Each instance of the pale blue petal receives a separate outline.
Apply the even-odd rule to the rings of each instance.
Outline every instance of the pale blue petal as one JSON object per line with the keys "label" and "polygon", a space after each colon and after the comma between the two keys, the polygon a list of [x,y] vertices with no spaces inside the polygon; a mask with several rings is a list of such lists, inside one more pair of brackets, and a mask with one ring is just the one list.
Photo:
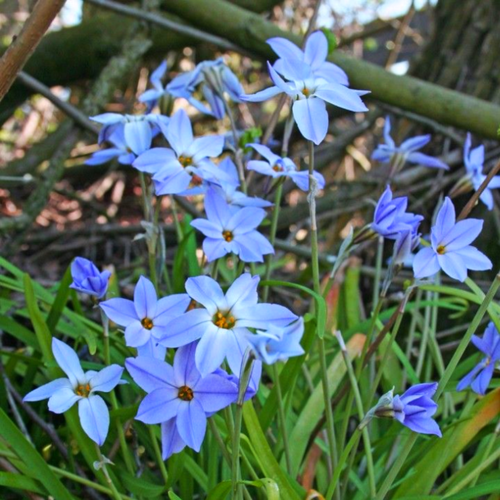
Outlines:
{"label": "pale blue petal", "polygon": [[272,165],[273,165],[278,162],[281,158],[280,156],[272,152],[273,151],[266,146],[256,143],[250,143],[245,146],[252,148],[263,157]]}
{"label": "pale blue petal", "polygon": [[134,160],[133,167],[142,172],[145,172],[150,174],[154,174],[165,168],[176,166],[176,167],[181,168],[174,151],[168,148],[153,148],[143,153]]}
{"label": "pale blue petal", "polygon": [[277,304],[258,304],[251,306],[247,306],[234,308],[234,313],[237,320],[236,327],[246,327],[262,329],[266,329],[269,325],[271,323],[277,326],[287,326],[293,321],[297,320],[298,316],[285,307]]}
{"label": "pale blue petal", "polygon": [[495,367],[495,363],[491,363],[483,369],[473,381],[471,384],[471,389],[478,394],[483,395],[485,394],[491,381]]}
{"label": "pale blue petal", "polygon": [[82,399],[81,396],[76,395],[73,389],[67,387],[60,389],[56,392],[49,398],[48,405],[49,410],[57,414],[63,413],[72,407],[78,400]]}
{"label": "pale blue petal", "polygon": [[134,290],[134,305],[139,319],[149,318],[153,319],[156,315],[157,295],[153,283],[148,279],[143,276],[141,276]]}
{"label": "pale blue petal", "polygon": [[304,54],[304,61],[308,64],[314,69],[320,66],[326,59],[328,55],[328,42],[326,37],[324,33],[320,30],[314,32],[308,37],[305,45]]}
{"label": "pale blue petal", "polygon": [[446,197],[439,211],[437,216],[435,226],[432,228],[435,232],[435,237],[437,241],[441,242],[441,241],[453,227],[456,219],[454,206],[449,197]]}
{"label": "pale blue petal", "polygon": [[94,376],[90,378],[89,383],[92,391],[108,392],[112,390],[119,384],[124,368],[118,365],[114,364],[104,368]]}
{"label": "pale blue petal", "polygon": [[260,102],[268,100],[273,97],[284,92],[276,86],[274,86],[263,90],[251,95],[245,94],[239,96],[240,100],[248,102]]}
{"label": "pale blue petal", "polygon": [[219,135],[214,135],[212,136],[206,136],[195,139],[188,149],[187,151],[187,155],[193,158],[194,163],[204,158],[211,157],[218,157],[222,153],[224,145],[224,137]]}
{"label": "pale blue petal", "polygon": [[266,43],[271,46],[272,50],[281,58],[290,59],[302,59],[304,56],[304,54],[300,48],[292,42],[284,38],[280,37],[274,37],[267,40]]}
{"label": "pale blue petal", "polygon": [[25,395],[23,399],[24,402],[31,402],[38,401],[50,398],[54,394],[61,389],[65,388],[66,389],[72,390],[72,386],[68,378],[59,378],[41,386]]}
{"label": "pale blue petal", "polygon": [[87,398],[80,399],[78,406],[80,422],[85,433],[95,442],[100,446],[102,446],[106,439],[109,428],[109,411],[103,399],[99,395],[94,395]]}
{"label": "pale blue petal", "polygon": [[186,445],[180,436],[177,429],[176,423],[176,419],[172,418],[166,422],[162,422],[161,427],[162,451],[162,456],[163,460],[167,460],[172,454],[178,453],[184,449]]}
{"label": "pale blue petal", "polygon": [[244,273],[235,280],[227,291],[226,294],[227,305],[231,311],[237,303],[240,307],[245,306],[249,306],[257,304],[258,298],[257,288],[261,278],[257,275],[253,276],[249,273]]}
{"label": "pale blue petal", "polygon": [[294,118],[303,137],[313,142],[317,145],[321,143],[327,134],[328,128],[328,115],[324,101],[318,98],[310,98],[293,101],[292,109]]}
{"label": "pale blue petal", "polygon": [[166,131],[167,138],[171,147],[174,149],[178,156],[181,155],[187,151],[193,141],[192,127],[187,113],[182,109],[180,109],[172,116]]}
{"label": "pale blue petal", "polygon": [[200,403],[195,398],[189,402],[182,402],[183,404],[179,405],[179,410],[176,422],[177,429],[181,438],[186,444],[188,446],[198,452],[200,451],[206,431],[206,416]]}
{"label": "pale blue petal", "polygon": [[52,351],[57,362],[60,367],[68,377],[73,387],[76,387],[77,385],[86,381],[84,373],[81,367],[79,359],[75,351],[65,343],[53,337],[52,342]]}
{"label": "pale blue petal", "polygon": [[439,242],[440,244],[445,246],[447,252],[458,250],[468,245],[477,238],[477,236],[481,233],[483,225],[483,221],[478,219],[471,219],[462,220],[456,223],[452,229],[448,231],[444,237]]}
{"label": "pale blue petal", "polygon": [[185,284],[186,291],[192,299],[204,306],[212,316],[220,309],[224,309],[226,304],[224,294],[219,284],[213,279],[207,276],[190,277]]}
{"label": "pale blue petal", "polygon": [[172,389],[175,388],[174,381],[174,374],[173,367],[164,361],[154,358],[139,357],[135,358],[126,358],[125,365],[127,370],[136,384],[144,390],[149,393],[155,390],[168,388]]}
{"label": "pale blue petal", "polygon": [[438,261],[436,252],[430,247],[425,247],[418,252],[415,256],[413,263],[413,269],[415,278],[419,279],[424,278],[435,275],[440,269],[439,261]]}
{"label": "pale blue petal", "polygon": [[150,148],[152,139],[152,135],[151,128],[148,122],[144,121],[133,121],[125,124],[124,131],[125,139],[130,149],[138,156]]}
{"label": "pale blue petal", "polygon": [[156,339],[150,337],[150,340],[143,345],[137,347],[137,357],[153,358],[164,361],[165,359],[167,348],[159,344]]}
{"label": "pale blue petal", "polygon": [[132,323],[143,318],[138,318],[136,310],[133,301],[127,299],[117,298],[113,298],[100,303],[99,306],[104,312],[108,318],[117,324],[125,327]]}
{"label": "pale blue petal", "polygon": [[175,355],[173,365],[175,385],[178,387],[187,386],[194,389],[200,379],[201,375],[195,365],[195,354],[197,346],[197,342],[193,342],[178,349]]}
{"label": "pale blue petal", "polygon": [[151,337],[151,330],[148,330],[143,327],[140,321],[136,320],[137,321],[132,322],[126,327],[124,332],[125,336],[126,345],[130,347],[139,347],[143,345],[149,341]]}
{"label": "pale blue petal", "polygon": [[220,367],[226,356],[227,340],[231,333],[229,330],[217,328],[215,325],[204,333],[199,342],[196,351],[195,357],[196,365],[202,376],[205,376],[213,372]]}
{"label": "pale blue petal", "polygon": [[437,256],[440,266],[445,273],[452,278],[457,280],[463,283],[467,277],[467,268],[465,263],[463,259],[458,254],[454,252],[442,254]]}
{"label": "pale blue petal", "polygon": [[467,246],[463,248],[454,252],[462,258],[466,265],[468,269],[476,271],[480,271],[492,269],[492,263],[488,257],[481,252],[476,248],[472,246]]}
{"label": "pale blue petal", "polygon": [[231,231],[236,235],[244,234],[257,228],[266,216],[266,211],[262,209],[249,207],[245,208],[242,208],[235,212],[228,221],[224,229]]}
{"label": "pale blue petal", "polygon": [[401,143],[400,149],[405,152],[411,152],[420,149],[429,143],[431,139],[431,134],[426,134],[428,135],[417,136],[406,140]]}
{"label": "pale blue petal", "polygon": [[406,160],[411,163],[422,165],[433,168],[438,168],[446,170],[449,170],[449,166],[445,163],[437,158],[418,152],[412,152],[407,156]]}
{"label": "pale blue petal", "polygon": [[[208,219],[222,230],[226,225],[231,215],[227,203],[223,197],[213,189],[209,189],[205,197],[205,209]],[[205,235],[209,236],[211,235],[207,234]]]}
{"label": "pale blue petal", "polygon": [[231,252],[231,250],[234,245],[229,244],[222,238],[215,239],[208,237],[203,240],[202,247],[205,254],[208,262],[212,262],[226,255]]}
{"label": "pale blue petal", "polygon": [[238,387],[223,376],[212,374],[200,380],[197,385],[194,392],[194,398],[198,400],[206,413],[216,412],[230,405],[237,399],[238,393]]}
{"label": "pale blue petal", "polygon": [[166,326],[172,319],[177,317],[186,312],[191,300],[188,294],[175,294],[162,298],[158,301],[154,321],[155,326]]}
{"label": "pale blue petal", "polygon": [[361,99],[357,92],[341,84],[329,83],[317,88],[314,93],[315,96],[338,107],[355,112],[361,112],[368,111],[368,109]]}
{"label": "pale blue petal", "polygon": [[[146,395],[139,407],[136,419],[148,424],[159,424],[177,416],[181,401],[178,397],[178,388],[159,388]],[[148,359],[146,358],[137,358],[140,359]],[[153,357],[148,360],[152,361]]]}
{"label": "pale blue petal", "polygon": [[185,345],[198,339],[210,331],[211,328],[217,328],[212,321],[212,317],[206,309],[194,309],[182,315],[172,322],[167,332],[158,340],[163,346],[175,348]]}

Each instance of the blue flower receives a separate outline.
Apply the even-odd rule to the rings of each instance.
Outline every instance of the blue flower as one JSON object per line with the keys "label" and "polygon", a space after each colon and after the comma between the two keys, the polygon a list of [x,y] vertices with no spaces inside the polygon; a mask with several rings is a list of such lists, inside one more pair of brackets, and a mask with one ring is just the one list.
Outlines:
{"label": "blue flower", "polygon": [[397,234],[394,244],[392,261],[395,266],[403,266],[412,259],[412,251],[418,246],[420,238],[420,234],[410,229],[402,230]]}
{"label": "blue flower", "polygon": [[70,287],[78,291],[94,296],[98,299],[104,297],[108,289],[109,279],[112,274],[108,271],[99,272],[98,268],[89,260],[81,257],[76,257],[71,265],[71,273],[73,281]]}
{"label": "blue flower", "polygon": [[131,165],[136,157],[127,144],[124,134],[124,127],[120,126],[109,133],[106,141],[112,144],[114,146],[100,150],[92,154],[85,162],[86,165],[97,165],[105,163],[117,157],[119,163],[123,165]]}
{"label": "blue flower", "polygon": [[153,87],[152,89],[147,90],[138,97],[139,101],[147,104],[149,111],[153,109],[161,98],[167,93],[166,89],[161,81],[167,70],[167,61],[163,61],[150,76],[150,81]]}
{"label": "blue flower", "polygon": [[439,437],[443,437],[438,424],[431,418],[436,412],[438,407],[436,403],[431,399],[437,389],[437,383],[424,383],[415,385],[409,389],[401,396],[395,395],[393,403],[394,418],[414,432],[425,434],[433,434]]}
{"label": "blue flower", "polygon": [[[197,109],[203,113],[215,116],[218,119],[222,119],[225,115],[224,95],[227,95],[232,102],[240,102],[239,96],[244,92],[237,78],[234,74],[224,62],[221,57],[213,61],[204,61],[198,64],[194,70],[182,74],[172,80],[167,86],[167,90],[176,97],[180,97],[184,98]],[[199,86],[203,95],[209,106],[207,107],[192,95]]]}
{"label": "blue flower", "polygon": [[326,36],[322,31],[319,30],[312,33],[307,39],[305,46],[303,50],[285,38],[277,37],[268,39],[267,42],[279,57],[275,62],[273,66],[275,70],[289,80],[295,80],[295,72],[288,61],[296,60],[309,66],[314,77],[323,79],[326,81],[336,82],[347,86],[349,83],[346,73],[338,66],[326,60],[328,55],[328,42]]}
{"label": "blue flower", "polygon": [[252,95],[240,95],[241,100],[252,102],[258,102],[266,100],[279,94],[284,93],[292,98],[292,110],[294,118],[302,135],[316,144],[320,144],[326,136],[328,129],[328,115],[325,102],[353,112],[363,112],[369,110],[359,97],[368,93],[368,91],[360,91],[351,89],[335,81],[330,81],[314,76],[310,66],[298,60],[286,60],[282,61],[287,68],[288,82],[284,80],[272,66],[268,63],[271,80],[276,85]]}
{"label": "blue flower", "polygon": [[299,317],[299,320],[283,328],[277,327],[271,324],[265,331],[258,330],[256,335],[249,336],[249,339],[254,348],[255,353],[261,360],[267,364],[272,364],[278,361],[285,361],[291,357],[303,355],[305,352],[300,344],[304,331],[304,326],[303,319]]}
{"label": "blue flower", "polygon": [[416,234],[420,223],[424,217],[406,212],[408,201],[408,197],[402,197],[394,198],[389,184],[377,203],[374,214],[374,219],[370,226],[373,231],[386,238],[396,240],[402,231],[410,230],[413,238]]}
{"label": "blue flower", "polygon": [[258,232],[257,228],[265,217],[266,213],[264,209],[249,207],[243,208],[231,207],[215,190],[209,189],[205,198],[205,209],[208,219],[195,219],[190,224],[203,233],[206,237],[203,242],[203,249],[209,262],[231,253],[239,256],[243,262],[263,262],[265,254],[274,254],[274,249],[267,239]]}
{"label": "blue flower", "polygon": [[[487,176],[483,174],[484,154],[484,146],[481,145],[471,150],[471,136],[468,132],[464,147],[464,161],[468,177],[475,191],[477,191]],[[485,190],[481,193],[480,198],[482,202],[486,205],[489,210],[492,210],[494,202],[491,190],[492,189],[500,188],[500,176],[493,176]]]}
{"label": "blue flower", "polygon": [[151,147],[152,140],[159,132],[162,126],[165,126],[169,121],[169,117],[157,114],[135,115],[123,115],[115,113],[103,113],[89,118],[103,125],[99,133],[98,144],[107,141],[116,130],[121,128],[123,131],[123,137],[127,148],[137,156],[146,151]]}
{"label": "blue flower", "polygon": [[239,373],[245,351],[251,346],[247,336],[252,335],[249,328],[266,329],[272,324],[284,328],[298,317],[285,307],[274,304],[258,304],[257,288],[260,278],[246,273],[235,280],[225,294],[217,282],[208,276],[199,276],[186,280],[186,290],[189,296],[203,307],[190,310],[172,322],[160,342],[167,347],[177,347],[195,339],[201,338],[196,351],[196,365],[203,376],[215,371],[226,358],[232,373]]}
{"label": "blue flower", "polygon": [[192,343],[177,350],[174,360],[173,367],[165,362],[152,358],[141,357],[126,359],[126,367],[135,382],[148,393],[139,407],[136,419],[148,424],[162,424],[163,459],[168,458],[172,453],[176,453],[183,449],[185,445],[199,452],[205,435],[207,416],[228,406],[234,401],[238,390],[235,384],[222,375],[213,373],[203,376],[197,369],[194,362],[196,343]]}
{"label": "blue flower", "polygon": [[[308,171],[298,171],[294,162],[289,158],[283,158],[275,154],[266,146],[259,144],[247,144],[248,147],[251,147],[266,160],[252,160],[247,163],[247,168],[258,172],[264,175],[270,176],[274,178],[287,177],[291,179],[300,189],[307,192],[309,189],[309,175]],[[325,185],[324,177],[320,173],[315,171],[313,175],[316,180],[318,189],[323,189]]]}
{"label": "blue flower", "polygon": [[466,387],[471,386],[472,390],[478,394],[484,395],[492,378],[496,363],[500,361],[500,335],[494,324],[490,322],[486,329],[482,338],[475,335],[472,336],[472,342],[478,350],[482,352],[485,356],[466,376],[461,379],[457,386],[457,391],[463,391]]}
{"label": "blue flower", "polygon": [[[170,323],[186,311],[190,303],[190,299],[187,294],[176,294],[165,297],[158,300],[154,285],[146,278],[141,276],[135,288],[133,301],[121,298],[113,298],[101,303],[100,306],[108,318],[117,324],[125,328],[125,335],[126,345],[137,348],[139,355],[153,355],[162,360],[165,356],[165,348],[158,346],[158,339],[168,332]],[[186,338],[186,343],[190,342],[190,338]]]}
{"label": "blue flower", "polygon": [[218,165],[218,169],[225,174],[225,180],[219,179],[219,185],[215,184],[211,184],[210,188],[219,194],[230,205],[234,207],[247,207],[266,208],[271,206],[274,204],[261,198],[248,196],[238,190],[240,183],[236,166],[230,157],[226,156]]}
{"label": "blue flower", "polygon": [[98,372],[94,371],[83,372],[78,357],[75,351],[65,343],[53,338],[52,343],[52,350],[56,361],[67,377],[54,380],[30,392],[24,397],[23,401],[31,402],[49,399],[48,406],[50,411],[58,414],[67,412],[77,401],[80,421],[84,432],[95,442],[100,446],[105,442],[109,427],[109,411],[103,399],[95,392],[111,392],[121,381],[123,368],[115,364],[107,367]]}
{"label": "blue flower", "polygon": [[179,110],[171,119],[168,127],[163,127],[163,131],[172,149],[166,148],[152,148],[141,155],[134,161],[133,166],[140,171],[152,174],[157,195],[174,194],[196,194],[189,191],[192,187],[199,187],[204,180],[217,182],[219,178],[225,179],[224,173],[211,162],[209,158],[219,156],[222,152],[225,140],[220,136],[207,136],[194,139],[191,123],[184,110]]}
{"label": "blue flower", "polygon": [[389,116],[385,118],[384,133],[385,144],[380,144],[375,150],[372,155],[372,159],[385,163],[393,162],[398,164],[402,167],[407,162],[435,168],[449,169],[448,165],[438,159],[417,151],[429,143],[431,139],[431,135],[423,135],[407,139],[397,146],[390,135],[391,125]]}
{"label": "blue flower", "polygon": [[462,282],[467,278],[467,270],[487,270],[492,268],[492,263],[485,255],[474,247],[470,245],[482,231],[483,221],[476,219],[466,219],[456,223],[455,209],[450,199],[447,196],[437,216],[435,225],[431,230],[431,246],[421,249],[415,257],[413,267],[415,278],[419,279],[434,275],[441,269],[452,278]]}
{"label": "blue flower", "polygon": [[[252,371],[244,397],[244,402],[254,397],[258,390],[262,374],[262,362],[256,358],[253,362]],[[214,373],[222,376],[226,378],[233,383],[239,390],[240,383],[240,379],[238,375],[232,374],[228,374],[224,369],[218,368]],[[238,394],[236,394],[233,402],[236,403]],[[241,377],[241,369],[239,374]]]}

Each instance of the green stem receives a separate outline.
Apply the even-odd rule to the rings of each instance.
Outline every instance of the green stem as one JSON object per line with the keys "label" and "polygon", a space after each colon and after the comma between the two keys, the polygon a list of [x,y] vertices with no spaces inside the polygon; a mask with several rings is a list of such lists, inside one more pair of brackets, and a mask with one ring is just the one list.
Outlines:
{"label": "green stem", "polygon": [[112,497],[116,500],[121,500],[121,496],[117,489],[116,488],[107,469],[107,465],[105,459],[102,454],[100,447],[96,444],[96,448],[99,459],[102,465],[102,470],[112,494]]}
{"label": "green stem", "polygon": [[236,404],[235,419],[235,423],[233,432],[232,453],[231,479],[232,481],[232,494],[231,496],[232,500],[240,500],[242,497],[242,490],[241,485],[239,482],[241,478],[240,475],[240,445],[242,421],[242,412],[243,404],[239,402]]}
{"label": "green stem", "polygon": [[281,387],[279,369],[278,371],[277,363],[273,363],[273,369],[274,383],[276,387],[277,391],[278,407],[278,416],[281,434],[283,441],[284,452],[286,461],[287,470],[290,475],[292,475],[292,465],[286,423],[285,409],[283,399]]}
{"label": "green stem", "polygon": [[[360,422],[364,419],[365,413],[356,375],[353,368],[348,352],[340,331],[335,334],[338,340],[343,358],[346,365],[348,375],[354,395]],[[370,439],[367,427],[365,425],[362,430],[363,439],[367,463],[367,469],[369,480],[371,498],[376,496],[376,485],[374,467]]]}
{"label": "green stem", "polygon": [[384,238],[379,235],[377,245],[377,251],[375,273],[373,291],[373,304],[372,306],[374,310],[378,304],[380,300],[379,296],[383,258]]}
{"label": "green stem", "polygon": [[163,480],[166,486],[168,483],[168,474],[157,439],[156,435],[154,431],[154,427],[151,425],[149,425],[148,428],[150,436],[151,442],[152,440],[153,451],[155,455]]}

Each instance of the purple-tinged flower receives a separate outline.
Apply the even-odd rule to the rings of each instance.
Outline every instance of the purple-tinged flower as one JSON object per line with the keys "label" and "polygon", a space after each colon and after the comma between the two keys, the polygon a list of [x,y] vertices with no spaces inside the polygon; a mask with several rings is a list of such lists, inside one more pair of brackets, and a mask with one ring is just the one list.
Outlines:
{"label": "purple-tinged flower", "polygon": [[73,281],[69,287],[81,292],[86,293],[99,299],[102,299],[105,295],[107,291],[111,273],[107,270],[100,272],[96,266],[89,260],[81,257],[76,257],[71,265],[71,273]]}
{"label": "purple-tinged flower", "polygon": [[100,446],[105,442],[109,427],[109,411],[103,399],[95,392],[111,392],[121,381],[123,368],[115,364],[105,367],[100,372],[92,371],[83,372],[78,357],[75,351],[65,343],[53,338],[52,343],[52,352],[58,364],[68,378],[60,378],[52,381],[30,392],[23,398],[23,402],[33,402],[48,399],[48,406],[50,411],[58,414],[67,412],[77,401],[80,421],[84,432],[95,442]]}
{"label": "purple-tinged flower", "polygon": [[369,411],[365,421],[374,416],[378,417],[393,418],[397,420],[412,431],[422,434],[432,434],[442,438],[441,431],[437,423],[432,417],[436,413],[438,406],[432,399],[437,389],[437,383],[424,383],[415,385],[409,389],[402,395],[393,396],[393,389],[381,397],[377,405]]}
{"label": "purple-tinged flower", "polygon": [[447,196],[437,216],[435,225],[431,230],[431,246],[421,249],[415,257],[413,267],[415,278],[419,279],[434,275],[441,269],[452,278],[462,282],[467,278],[467,270],[488,270],[492,268],[492,263],[485,255],[470,244],[477,238],[483,228],[483,221],[478,219],[467,219],[456,222],[455,209],[450,199]]}
{"label": "purple-tinged flower", "polygon": [[173,367],[165,362],[152,358],[127,358],[126,363],[127,369],[135,382],[148,393],[139,406],[136,419],[148,424],[162,424],[163,458],[167,458],[173,453],[178,453],[185,445],[199,452],[205,435],[207,416],[230,405],[237,395],[237,386],[225,377],[215,373],[208,374],[204,376],[197,370],[194,360],[197,343],[192,343],[179,349],[175,355]]}
{"label": "purple-tinged flower", "polygon": [[266,364],[272,364],[278,361],[285,361],[291,357],[303,355],[305,351],[300,344],[304,331],[304,327],[303,318],[299,318],[299,320],[283,328],[278,327],[271,325],[264,331],[258,330],[256,334],[248,337],[257,356]]}
{"label": "purple-tinged flower", "polygon": [[215,371],[226,358],[232,373],[239,373],[245,351],[251,346],[247,336],[251,334],[249,328],[266,329],[272,324],[282,328],[299,318],[286,307],[274,304],[258,304],[257,286],[261,278],[245,273],[235,280],[225,294],[218,283],[207,275],[187,279],[185,287],[189,296],[203,307],[197,308],[187,312],[171,323],[168,330],[159,342],[168,347],[177,347],[195,339],[200,338],[196,352],[196,365],[203,376]]}
{"label": "purple-tinged flower", "polygon": [[99,133],[98,143],[108,140],[115,131],[122,128],[124,140],[127,148],[137,156],[148,150],[151,146],[152,140],[159,132],[161,128],[169,123],[170,117],[157,114],[133,115],[124,115],[116,113],[103,113],[89,118],[103,125]]}
{"label": "purple-tinged flower", "polygon": [[[262,362],[256,358],[253,362],[252,370],[245,393],[244,400],[245,401],[249,400],[255,396],[258,390],[262,374]],[[219,368],[213,373],[223,376],[233,383],[236,387],[238,392],[240,384],[240,380],[239,376],[233,374],[229,374],[221,368]],[[238,393],[236,393],[233,403],[237,402]],[[241,369],[240,371],[240,375],[241,377]]]}
{"label": "purple-tinged flower", "polygon": [[[225,63],[221,57],[213,61],[204,61],[198,64],[194,70],[182,74],[172,80],[167,86],[167,90],[176,97],[180,97],[184,98],[197,109],[201,112],[207,114],[214,116],[218,119],[222,119],[225,115],[225,111],[224,96],[227,95],[232,102],[240,102],[239,96],[244,92],[238,79]],[[203,95],[209,106],[209,108],[192,96],[198,87],[200,88]]]}
{"label": "purple-tinged flower", "polygon": [[314,77],[328,81],[335,82],[347,86],[349,83],[346,73],[338,66],[326,60],[328,55],[328,41],[325,34],[319,30],[312,33],[307,40],[303,50],[285,38],[277,37],[268,39],[267,42],[279,57],[273,65],[275,70],[289,80],[294,80],[296,76],[293,65],[289,62],[296,60],[309,66]]}
{"label": "purple-tinged flower", "polygon": [[274,254],[274,249],[267,239],[258,232],[257,228],[266,216],[265,210],[251,207],[232,209],[220,195],[210,188],[205,196],[205,209],[208,219],[196,219],[191,222],[192,226],[202,232],[206,237],[203,242],[203,249],[209,262],[231,253],[239,256],[243,262],[263,262],[265,254]]}
{"label": "purple-tinged flower", "polygon": [[495,366],[500,360],[500,335],[493,322],[490,322],[486,329],[482,338],[475,335],[472,336],[472,342],[477,349],[486,355],[466,376],[461,379],[457,386],[457,391],[461,391],[470,386],[473,391],[480,395],[484,395],[493,376]]}
{"label": "purple-tinged flower", "polygon": [[90,156],[85,162],[86,165],[99,165],[117,158],[118,162],[123,165],[131,165],[137,156],[132,151],[127,144],[124,134],[124,127],[117,127],[107,137],[106,141],[112,144],[113,147],[111,147],[97,151]]}
{"label": "purple-tinged flower", "polygon": [[194,139],[191,123],[185,111],[181,109],[173,115],[167,127],[163,127],[162,129],[172,149],[168,148],[152,148],[141,155],[134,161],[133,166],[140,171],[152,174],[157,195],[174,194],[184,194],[193,186],[200,186],[204,180],[216,181],[216,177],[224,177],[223,172],[219,171],[209,158],[219,156],[223,151],[224,140],[222,136],[207,136]]}
{"label": "purple-tinged flower", "polygon": [[[481,145],[471,150],[471,136],[468,132],[464,147],[464,161],[468,179],[475,191],[477,191],[487,176],[483,174],[484,156],[484,145]],[[500,188],[500,176],[493,176],[485,190],[481,193],[480,198],[482,202],[486,205],[489,210],[492,210],[494,203],[493,196],[491,189]]]}
{"label": "purple-tinged flower", "polygon": [[243,207],[268,208],[274,204],[261,198],[248,196],[238,190],[240,183],[236,166],[230,157],[226,156],[218,165],[218,169],[224,173],[227,180],[219,180],[219,185],[215,184],[211,184],[211,188],[224,198],[228,205],[230,205],[232,208]]}
{"label": "purple-tinged flower", "polygon": [[264,101],[279,94],[284,93],[292,98],[292,110],[294,118],[302,135],[316,144],[320,144],[326,136],[328,129],[328,114],[326,110],[326,102],[347,110],[355,112],[363,112],[369,110],[359,97],[370,92],[351,89],[335,81],[328,81],[314,76],[311,69],[308,65],[297,60],[283,60],[290,72],[286,73],[295,77],[286,82],[268,62],[268,67],[271,79],[276,85],[252,95],[241,95],[240,99],[245,101],[254,102]]}
{"label": "purple-tinged flower", "polygon": [[403,197],[393,198],[393,195],[389,185],[388,185],[377,203],[374,214],[374,219],[370,226],[373,231],[386,238],[396,240],[402,231],[410,230],[412,235],[416,235],[420,223],[424,217],[406,212],[408,204],[408,197]]}
{"label": "purple-tinged flower", "polygon": [[152,73],[150,77],[150,81],[153,87],[152,89],[148,89],[138,97],[139,101],[147,104],[149,111],[153,109],[161,98],[167,93],[166,89],[163,84],[162,80],[167,70],[167,61],[164,60]]}
{"label": "purple-tinged flower", "polygon": [[[139,355],[153,355],[162,360],[165,356],[165,348],[157,347],[158,339],[168,332],[171,322],[185,312],[191,303],[188,294],[176,294],[165,297],[158,300],[154,285],[146,278],[141,276],[135,288],[133,301],[121,298],[113,298],[101,303],[100,306],[108,318],[125,329],[126,346],[138,348]],[[185,343],[190,343],[190,338],[186,337]]]}
{"label": "purple-tinged flower", "polygon": [[384,163],[388,163],[392,162],[400,168],[407,162],[434,168],[441,168],[447,170],[449,169],[448,165],[438,159],[417,151],[430,142],[431,138],[430,134],[409,138],[402,142],[400,146],[396,146],[394,141],[390,135],[391,125],[389,116],[385,118],[384,135],[385,144],[380,144],[375,150],[372,155],[372,159]]}
{"label": "purple-tinged flower", "polygon": [[[252,148],[266,160],[252,160],[247,163],[247,169],[256,171],[261,174],[275,178],[288,177],[302,190],[307,192],[309,189],[309,175],[308,171],[298,171],[294,162],[289,158],[283,158],[275,154],[266,146],[254,143],[246,145]],[[325,180],[321,173],[315,171],[313,175],[316,181],[318,189],[323,189],[325,185]]]}
{"label": "purple-tinged flower", "polygon": [[392,262],[396,266],[403,266],[410,260],[412,260],[412,251],[418,246],[420,239],[420,234],[415,232],[411,229],[406,229],[399,232],[394,243]]}

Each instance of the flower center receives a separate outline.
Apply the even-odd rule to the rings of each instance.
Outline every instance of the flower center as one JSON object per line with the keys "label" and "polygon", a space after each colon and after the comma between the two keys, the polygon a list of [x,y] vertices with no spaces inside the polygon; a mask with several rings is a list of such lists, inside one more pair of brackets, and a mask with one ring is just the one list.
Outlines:
{"label": "flower center", "polygon": [[213,318],[213,323],[220,328],[226,329],[230,329],[234,327],[235,325],[235,319],[233,316],[229,316],[229,312],[223,313],[219,311],[218,311]]}
{"label": "flower center", "polygon": [[178,160],[184,168],[185,167],[192,165],[192,158],[190,157],[182,156],[182,155],[178,157]]}
{"label": "flower center", "polygon": [[197,306],[197,302],[193,299],[192,298],[186,310],[186,312],[190,311],[196,308]]}
{"label": "flower center", "polygon": [[439,245],[436,250],[439,255],[441,255],[445,254],[446,250],[446,247],[443,245]]}
{"label": "flower center", "polygon": [[303,88],[302,92],[305,97],[309,97],[310,94],[311,96],[311,90],[306,87],[304,87],[304,90]]}
{"label": "flower center", "polygon": [[178,398],[184,401],[190,401],[194,398],[194,394],[192,389],[190,387],[186,386],[181,386],[178,391]]}
{"label": "flower center", "polygon": [[88,383],[84,385],[82,384],[78,385],[76,389],[75,388],[75,393],[79,396],[84,397],[88,397],[89,394],[91,389],[89,384]]}
{"label": "flower center", "polygon": [[222,235],[225,241],[227,242],[231,242],[233,239],[233,234],[231,231],[227,230],[226,230],[222,232]]}
{"label": "flower center", "polygon": [[152,319],[146,317],[141,320],[141,324],[145,329],[150,330],[154,327]]}

